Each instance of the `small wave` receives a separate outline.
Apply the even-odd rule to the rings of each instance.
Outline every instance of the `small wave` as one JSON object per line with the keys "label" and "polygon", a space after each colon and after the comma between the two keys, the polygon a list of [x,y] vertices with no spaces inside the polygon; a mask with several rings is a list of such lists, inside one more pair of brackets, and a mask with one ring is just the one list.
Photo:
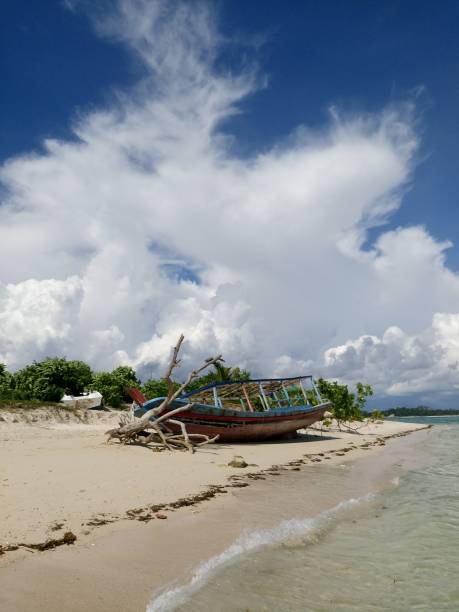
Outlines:
{"label": "small wave", "polygon": [[300,538],[303,542],[313,542],[343,513],[359,504],[370,501],[375,498],[376,493],[368,493],[367,495],[342,501],[334,507],[324,511],[315,517],[300,519],[291,519],[283,521],[277,526],[271,529],[250,531],[243,534],[228,548],[220,554],[199,565],[188,583],[165,591],[157,596],[147,605],[146,612],[171,612],[186,601],[191,595],[204,585],[208,579],[226,564],[245,554],[253,552],[263,547],[284,543]]}
{"label": "small wave", "polygon": [[394,486],[398,487],[400,483],[400,478],[398,475],[391,480],[391,482]]}

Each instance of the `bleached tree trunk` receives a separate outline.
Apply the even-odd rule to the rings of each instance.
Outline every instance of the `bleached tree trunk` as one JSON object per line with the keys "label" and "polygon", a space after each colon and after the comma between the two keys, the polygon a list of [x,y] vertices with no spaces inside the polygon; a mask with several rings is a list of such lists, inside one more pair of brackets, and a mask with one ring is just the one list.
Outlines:
{"label": "bleached tree trunk", "polygon": [[[183,383],[174,391],[174,382],[172,378],[173,371],[180,365],[179,353],[185,337],[181,334],[172,352],[172,356],[164,378],[167,384],[168,390],[167,396],[160,405],[149,410],[140,418],[136,418],[127,422],[121,422],[119,427],[106,432],[108,440],[117,439],[123,443],[133,443],[146,445],[153,444],[156,448],[160,447],[171,450],[176,449],[187,449],[194,453],[194,447],[216,441],[217,437],[213,438],[200,434],[188,434],[184,422],[170,418],[191,409],[192,403],[172,410],[168,409],[174,401],[179,397],[192,381],[196,379],[209,366],[224,361],[221,355],[207,359],[202,366],[190,372]],[[167,425],[168,423],[180,427],[182,434],[174,434]],[[149,434],[144,434],[151,430]]]}

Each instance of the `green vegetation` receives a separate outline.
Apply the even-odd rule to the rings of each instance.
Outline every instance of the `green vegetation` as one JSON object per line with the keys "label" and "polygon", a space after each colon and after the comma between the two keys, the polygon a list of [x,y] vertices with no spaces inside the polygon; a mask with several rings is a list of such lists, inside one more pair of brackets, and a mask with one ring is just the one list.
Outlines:
{"label": "green vegetation", "polygon": [[[166,397],[168,390],[166,381],[163,379],[150,379],[142,386],[141,390],[142,392],[148,400],[158,397]],[[178,387],[178,385],[175,386]]]}
{"label": "green vegetation", "polygon": [[385,416],[393,415],[398,417],[411,416],[450,416],[459,415],[459,409],[454,410],[452,409],[433,409],[426,406],[418,406],[413,408],[401,407],[391,409],[382,411],[382,414]]}
{"label": "green vegetation", "polygon": [[35,400],[47,402],[58,402],[64,394],[78,395],[82,393],[92,381],[92,373],[90,367],[82,361],[68,361],[64,358],[48,358],[41,362],[35,362],[13,374],[8,372],[2,363],[0,367],[0,398],[12,400]]}
{"label": "green vegetation", "polygon": [[219,363],[213,364],[213,369],[206,374],[194,380],[188,387],[188,391],[193,391],[205,386],[212,384],[215,382],[242,381],[250,380],[251,376],[250,372],[247,371],[238,367],[226,367]]}
{"label": "green vegetation", "polygon": [[[64,394],[79,395],[86,391],[98,391],[102,394],[105,404],[116,408],[125,402],[131,402],[125,390],[130,387],[140,387],[145,396],[149,399],[167,394],[167,383],[162,379],[150,379],[142,386],[134,370],[127,366],[120,366],[109,372],[93,372],[90,366],[81,361],[55,357],[33,363],[14,373],[8,372],[5,365],[0,363],[0,405],[14,405],[19,402],[22,406],[41,406],[45,403],[59,402]],[[196,380],[189,386],[190,391],[217,381],[236,380],[249,380],[250,373],[237,367],[231,368],[216,364],[213,370]]]}
{"label": "green vegetation", "polygon": [[11,387],[11,382],[12,376],[6,369],[6,364],[0,363],[0,398],[8,399],[10,393]]}
{"label": "green vegetation", "polygon": [[81,361],[62,358],[47,358],[40,362],[35,362],[14,373],[8,372],[4,364],[0,364],[0,401],[14,403],[19,401],[23,405],[30,405],[59,402],[65,394],[78,396],[87,391],[96,390],[102,393],[105,403],[117,408],[123,401],[129,401],[129,397],[125,393],[126,387],[141,385],[133,369],[122,365],[111,372],[93,373],[90,366]]}
{"label": "green vegetation", "polygon": [[335,381],[331,382],[321,378],[316,381],[316,385],[322,397],[328,399],[332,404],[332,409],[333,417],[339,422],[362,421],[364,417],[364,409],[367,397],[373,395],[373,391],[370,385],[357,382],[355,394],[348,390],[348,386]]}
{"label": "green vegetation", "polygon": [[66,409],[66,405],[58,402],[44,402],[37,400],[20,400],[4,399],[0,399],[0,409],[13,410],[17,409],[21,409],[46,408],[55,408],[57,407]]}
{"label": "green vegetation", "polygon": [[[186,391],[193,391],[216,382],[249,380],[251,376],[249,372],[238,367],[226,367],[219,363],[213,364],[213,370],[191,382]],[[164,379],[150,379],[144,383],[141,389],[146,398],[150,399],[167,395],[167,385]],[[178,382],[175,387],[178,388]]]}
{"label": "green vegetation", "polygon": [[[162,379],[149,379],[142,386],[134,370],[127,366],[120,366],[109,372],[92,372],[90,366],[81,361],[55,357],[31,364],[14,373],[8,372],[4,364],[0,364],[0,404],[18,402],[32,407],[44,402],[59,402],[64,394],[79,395],[86,391],[98,391],[102,394],[105,404],[116,408],[130,399],[125,390],[130,387],[140,387],[147,399],[167,395],[167,383]],[[339,422],[360,421],[365,417],[363,412],[367,397],[373,394],[372,387],[358,382],[355,392],[351,392],[346,385],[340,384],[320,378],[316,384],[321,395],[331,401],[333,406],[332,410],[334,418]],[[238,367],[228,367],[216,362],[211,370],[191,383],[188,390],[192,391],[215,382],[251,380],[250,372]],[[293,401],[298,394],[298,402],[302,402],[302,392],[299,388],[290,392]],[[382,418],[382,414],[376,411],[371,416],[375,419]],[[308,396],[314,404],[313,391],[308,391]]]}
{"label": "green vegetation", "polygon": [[139,387],[140,383],[135,372],[131,367],[125,366],[119,366],[111,372],[101,372],[94,374],[90,387],[91,390],[99,391],[102,395],[104,399],[104,403],[115,408],[119,407],[122,403],[131,401],[129,397],[126,393],[126,389],[130,387]]}

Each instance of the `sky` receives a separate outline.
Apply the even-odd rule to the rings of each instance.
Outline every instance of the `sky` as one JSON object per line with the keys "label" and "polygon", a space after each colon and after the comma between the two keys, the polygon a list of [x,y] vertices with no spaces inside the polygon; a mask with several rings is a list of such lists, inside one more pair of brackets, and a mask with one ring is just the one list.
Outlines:
{"label": "sky", "polygon": [[446,1],[439,8],[430,2],[280,2],[119,0],[109,2],[16,0],[3,7],[0,25],[0,295],[0,360],[13,370],[50,354],[84,359],[100,370],[129,363],[144,377],[161,374],[178,333],[185,333],[184,369],[212,354],[222,352],[228,363],[242,366],[263,377],[312,373],[352,384],[360,380],[374,385],[377,406],[427,404],[440,407],[457,406],[459,382],[459,269],[458,154],[459,63],[458,4]]}

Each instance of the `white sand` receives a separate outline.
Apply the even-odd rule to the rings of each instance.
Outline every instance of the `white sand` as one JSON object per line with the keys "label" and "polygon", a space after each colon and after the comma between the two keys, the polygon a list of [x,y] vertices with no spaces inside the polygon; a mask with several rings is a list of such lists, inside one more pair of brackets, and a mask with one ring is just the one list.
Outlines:
{"label": "white sand", "polygon": [[[105,444],[103,433],[108,425],[5,425],[0,426],[0,531],[0,544],[19,542],[41,542],[49,537],[59,537],[68,529],[78,536],[76,544],[36,553],[24,547],[0,556],[0,612],[35,612],[40,609],[49,612],[141,612],[159,587],[188,581],[197,563],[219,554],[247,529],[269,528],[298,511],[301,516],[314,516],[345,498],[359,496],[378,485],[378,479],[386,469],[403,460],[403,452],[417,436],[389,440],[387,446],[381,446],[377,439],[413,431],[425,426],[387,422],[365,428],[360,436],[334,432],[328,437],[258,444],[222,445],[204,448],[194,455],[186,453],[154,453],[144,448]],[[162,512],[169,520],[154,519],[147,523],[126,519],[125,510],[173,500],[204,491],[211,484],[226,484],[225,493],[196,506],[167,509]],[[264,475],[266,479],[241,489],[228,486],[228,477],[255,472],[294,461],[301,465],[275,470],[285,477]],[[99,527],[87,528],[88,518],[102,514],[118,518],[115,522]],[[258,464],[244,469],[229,468],[225,465],[235,454],[243,455],[248,463]],[[332,465],[332,470],[320,471],[315,465]],[[56,521],[63,525],[60,530],[50,531]],[[355,449],[337,453],[332,449],[349,449]],[[301,495],[295,508],[295,495]],[[320,462],[312,462],[313,453]]]}
{"label": "white sand", "polygon": [[[117,443],[106,444],[104,433],[108,423],[92,425],[51,425],[41,426],[1,423],[0,431],[0,544],[23,542],[31,543],[43,541],[49,537],[58,537],[70,529],[79,537],[92,528],[84,524],[94,516],[122,517],[127,510],[153,504],[168,503],[184,496],[201,492],[209,484],[224,485],[231,474],[244,474],[243,470],[226,466],[234,455],[242,455],[249,464],[257,464],[245,469],[253,472],[300,458],[305,454],[324,452],[348,446],[352,441],[357,447],[380,436],[389,436],[399,432],[410,431],[422,426],[387,421],[381,425],[371,424],[363,429],[364,435],[358,435],[333,432],[330,439],[304,437],[296,440],[256,444],[223,444],[204,447],[195,454],[176,452],[157,453],[142,447],[124,446]],[[354,458],[363,454],[364,450],[357,450],[345,456]],[[60,530],[52,531],[57,522],[62,526]]]}

